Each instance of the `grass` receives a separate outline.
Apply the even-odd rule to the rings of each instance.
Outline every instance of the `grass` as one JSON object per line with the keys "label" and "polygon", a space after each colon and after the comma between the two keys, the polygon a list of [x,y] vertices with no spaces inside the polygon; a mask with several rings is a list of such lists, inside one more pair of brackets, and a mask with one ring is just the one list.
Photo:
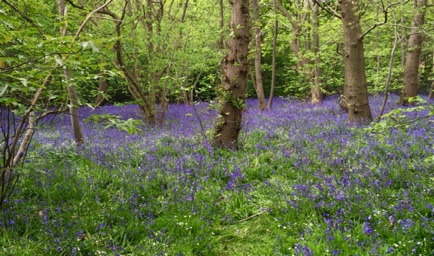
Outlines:
{"label": "grass", "polygon": [[[201,129],[191,107],[180,105],[171,106],[165,126],[155,128],[141,127],[142,133],[130,135],[92,122],[83,124],[87,142],[83,148],[76,149],[71,140],[68,117],[59,117],[53,122],[39,127],[12,201],[0,216],[0,255],[362,255],[430,255],[434,253],[434,178],[433,163],[427,160],[433,153],[433,124],[427,119],[401,130],[388,127],[382,132],[370,133],[367,129],[346,124],[346,114],[340,111],[332,97],[321,106],[313,106],[296,101],[276,100],[274,110],[261,113],[257,110],[254,101],[248,101],[242,137],[242,148],[237,151],[214,149],[200,135]],[[100,107],[93,112],[139,118],[135,106]],[[215,112],[202,103],[197,108],[207,130],[211,130]],[[372,96],[371,103],[374,114],[379,107],[381,98]],[[387,110],[393,109],[396,96],[391,98]],[[89,110],[82,109],[83,116],[90,115]]]}

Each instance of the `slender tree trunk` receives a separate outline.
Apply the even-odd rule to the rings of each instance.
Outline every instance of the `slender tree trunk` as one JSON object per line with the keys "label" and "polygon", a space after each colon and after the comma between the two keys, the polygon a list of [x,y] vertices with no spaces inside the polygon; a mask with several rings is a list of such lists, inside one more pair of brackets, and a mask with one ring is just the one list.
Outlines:
{"label": "slender tree trunk", "polygon": [[[151,125],[155,124],[155,102],[148,102],[149,97],[146,93],[141,86],[141,78],[138,74],[137,70],[133,68],[128,67],[124,59],[123,53],[122,34],[122,24],[124,20],[126,12],[126,5],[124,5],[121,16],[120,17],[115,13],[107,9],[101,10],[101,13],[105,14],[110,16],[115,24],[115,29],[117,38],[115,43],[114,48],[116,55],[116,60],[118,67],[124,75],[127,82],[127,87],[132,97],[136,100],[139,107],[146,122]],[[147,24],[144,19],[141,19],[141,22],[145,28]]]}
{"label": "slender tree trunk", "polygon": [[323,94],[321,90],[320,83],[321,79],[320,78],[321,74],[320,61],[319,47],[320,43],[318,30],[319,26],[318,17],[319,9],[319,5],[314,3],[311,4],[313,4],[312,11],[312,23],[313,41],[314,63],[314,83],[311,91],[312,97],[311,103],[315,104],[322,103]]}
{"label": "slender tree trunk", "polygon": [[[429,99],[433,99],[434,97],[434,78],[433,80],[430,88],[429,95]],[[433,62],[432,73],[434,76],[434,49],[433,52]]]}
{"label": "slender tree trunk", "polygon": [[345,66],[344,71],[344,78],[345,82],[344,91],[344,101],[346,104],[348,111],[348,119],[350,122],[365,123],[372,121],[372,117],[368,98],[368,94],[365,70],[365,63],[363,42],[361,38],[362,34],[360,23],[359,10],[358,8],[359,0],[341,0],[340,5],[341,16],[343,20],[344,40],[344,62]]}
{"label": "slender tree trunk", "polygon": [[259,23],[259,9],[258,0],[252,0],[253,6],[254,19],[256,28],[255,35],[255,43],[256,47],[255,56],[255,71],[256,81],[254,84],[255,90],[257,94],[259,106],[259,109],[262,110],[266,109],[266,103],[264,91],[263,86],[263,80],[261,68],[261,64],[262,56],[261,51],[262,45],[261,47],[262,41],[262,31],[261,26],[257,23]]}
{"label": "slender tree trunk", "polygon": [[304,38],[304,48],[307,52],[311,52],[311,38],[310,34],[311,32],[310,27],[305,25],[309,17],[311,3],[298,0],[293,2],[295,6],[295,13],[291,13],[281,4],[279,0],[276,0],[274,4],[277,9],[287,18],[291,25],[292,29],[291,49],[294,54],[298,59],[296,69],[306,77],[306,83],[310,86],[314,83],[315,69],[308,67],[313,62],[302,52],[301,48],[302,42],[301,38]]}
{"label": "slender tree trunk", "polygon": [[101,95],[106,93],[108,85],[107,86],[107,81],[103,70],[101,70],[99,74],[98,89],[98,94],[93,105],[98,106],[103,102],[104,98],[104,97]]}
{"label": "slender tree trunk", "polygon": [[[67,90],[70,103],[69,110],[70,110],[71,122],[75,141],[80,147],[84,142],[84,136],[82,132],[80,123],[78,110],[79,106],[79,102],[74,85],[71,84],[72,77],[70,70],[66,68],[64,71],[65,81],[67,86]],[[67,24],[65,18],[66,11],[65,0],[58,0],[58,7],[59,13],[62,18],[64,23],[60,29],[61,36],[65,36],[67,33]]]}
{"label": "slender tree trunk", "polygon": [[[376,58],[376,74],[377,78],[379,77],[381,69],[381,57],[379,53],[380,45],[380,33],[379,29],[376,29],[375,34],[375,42],[377,51]],[[376,22],[379,23],[379,6],[377,6],[376,9]],[[375,89],[379,88],[378,87],[378,83],[375,83]]]}
{"label": "slender tree trunk", "polygon": [[383,103],[380,109],[378,116],[377,122],[380,122],[382,118],[387,101],[389,92],[390,82],[391,81],[393,68],[394,56],[396,49],[398,46],[398,32],[396,26],[394,29],[394,42],[390,55],[389,64],[389,68],[387,76],[385,88],[384,93],[385,96],[384,97]]}
{"label": "slender tree trunk", "polygon": [[220,104],[220,110],[213,140],[216,147],[237,148],[238,135],[241,129],[242,113],[244,107],[246,86],[247,86],[248,63],[249,27],[249,0],[230,0],[232,7],[231,21],[230,26],[233,32],[234,36],[230,38],[229,45],[229,52],[225,57],[223,61],[223,74],[224,78],[221,90]]}
{"label": "slender tree trunk", "polygon": [[67,84],[67,89],[68,95],[70,102],[69,110],[71,118],[71,122],[75,141],[79,146],[83,144],[84,142],[84,136],[82,132],[81,126],[79,118],[79,114],[78,110],[79,106],[79,101],[76,93],[75,88],[71,83],[71,77],[72,79],[71,73],[69,69],[65,69],[64,72],[65,80]]}
{"label": "slender tree trunk", "polygon": [[270,91],[268,103],[267,108],[271,110],[273,103],[275,86],[276,60],[276,50],[277,46],[278,28],[277,11],[276,7],[277,3],[276,0],[274,0],[274,11],[275,19],[273,40],[272,59],[272,78]]}
{"label": "slender tree trunk", "polygon": [[413,20],[412,24],[411,33],[408,42],[408,51],[404,68],[404,87],[401,92],[400,97],[399,103],[402,105],[408,105],[408,98],[417,96],[419,88],[419,69],[421,54],[423,37],[420,31],[424,23],[425,11],[427,0],[415,0],[415,8],[417,12]]}
{"label": "slender tree trunk", "polygon": [[296,21],[288,10],[286,10],[284,6],[281,4],[279,0],[276,0],[275,3],[276,8],[280,10],[280,11],[288,20],[291,24],[292,27],[291,48],[293,52],[299,59],[301,58],[300,53],[300,39],[299,41],[301,30],[302,32],[302,28],[298,21]]}
{"label": "slender tree trunk", "polygon": [[434,97],[434,80],[431,85],[429,95],[429,99],[433,99]]}
{"label": "slender tree trunk", "polygon": [[223,32],[224,26],[224,9],[223,0],[219,0],[220,14],[220,46],[223,50],[225,48]]}
{"label": "slender tree trunk", "polygon": [[[404,40],[402,41],[401,42],[401,54],[400,59],[401,57],[401,64],[403,68],[405,65],[405,53],[406,45]],[[406,17],[404,16],[402,16],[400,21],[401,29],[401,36],[404,37],[405,37],[406,33],[405,29],[406,21]],[[401,5],[404,5],[406,1],[407,0],[400,0]]]}

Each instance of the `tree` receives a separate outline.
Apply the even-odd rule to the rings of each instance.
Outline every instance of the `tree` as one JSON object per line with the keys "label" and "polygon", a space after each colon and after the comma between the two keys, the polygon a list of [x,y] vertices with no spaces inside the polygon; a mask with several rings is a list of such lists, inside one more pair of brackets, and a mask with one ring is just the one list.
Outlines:
{"label": "tree", "polygon": [[[81,127],[78,110],[79,106],[79,102],[75,88],[72,82],[73,81],[70,68],[66,67],[64,70],[64,82],[65,82],[70,102],[69,110],[70,110],[71,123],[75,141],[80,147],[84,142],[84,136]],[[65,0],[58,0],[58,6],[59,14],[62,18],[62,25],[60,28],[60,34],[63,38],[67,33],[67,22],[65,18],[66,11]]]}
{"label": "tree", "polygon": [[266,105],[264,90],[263,85],[263,80],[261,66],[262,55],[261,51],[262,37],[262,31],[261,27],[259,23],[259,9],[258,0],[252,0],[253,12],[254,20],[256,28],[255,33],[255,75],[256,77],[254,85],[255,90],[258,98],[259,108],[261,110],[265,110],[267,106]]}
{"label": "tree", "polygon": [[408,42],[408,52],[406,58],[404,69],[404,86],[401,92],[400,97],[399,103],[403,105],[408,105],[408,98],[417,96],[419,88],[419,67],[421,56],[423,37],[421,31],[420,31],[424,23],[427,0],[414,0],[414,6],[416,14],[412,21],[411,32]]}
{"label": "tree", "polygon": [[[136,101],[142,113],[144,118],[148,124],[152,125],[156,124],[156,115],[155,111],[156,97],[156,88],[152,87],[151,81],[149,72],[139,71],[144,68],[143,58],[139,57],[139,51],[143,51],[135,44],[142,42],[137,40],[132,41],[130,47],[127,48],[123,47],[124,43],[124,28],[123,24],[128,16],[133,16],[133,12],[128,12],[127,8],[131,3],[127,0],[122,8],[120,16],[107,8],[100,10],[100,13],[108,15],[112,18],[115,25],[115,29],[117,38],[114,45],[114,49],[116,54],[116,62],[117,66],[123,74],[127,82],[128,91]],[[142,5],[138,2],[136,2],[138,22],[147,33],[144,41],[147,43],[147,52],[150,56],[154,51],[154,45],[152,41],[153,29],[153,17],[152,8],[153,2],[147,1],[148,8],[143,9]],[[138,24],[135,23],[129,27],[129,33],[132,37],[137,39],[139,33],[136,29]],[[128,63],[123,55],[129,54]],[[156,76],[154,80],[158,80],[162,76]],[[146,53],[140,53],[147,55]]]}
{"label": "tree", "polygon": [[297,59],[296,71],[298,69],[303,76],[305,87],[310,86],[311,102],[315,104],[317,103],[321,103],[323,95],[320,86],[320,75],[319,38],[319,24],[318,20],[319,6],[316,2],[311,0],[301,1],[299,0],[292,3],[293,7],[292,10],[288,9],[278,1],[276,1],[277,7],[283,15],[287,18],[291,25],[292,30],[291,49]]}
{"label": "tree", "polygon": [[[429,99],[433,99],[434,97],[434,79],[432,79],[431,86],[429,92]],[[433,49],[433,54],[432,58],[433,64],[431,72],[432,75],[434,75],[434,51]]]}
{"label": "tree", "polygon": [[274,27],[273,34],[272,55],[272,70],[271,85],[268,103],[267,106],[268,109],[271,109],[273,104],[274,95],[276,79],[276,65],[277,45],[278,31],[279,31],[278,27],[277,10],[277,0],[274,0]]}
{"label": "tree", "polygon": [[363,41],[363,35],[360,24],[360,17],[359,0],[342,0],[340,3],[340,10],[343,23],[344,37],[344,65],[345,63],[344,74],[345,81],[344,88],[344,101],[348,110],[348,120],[351,122],[364,123],[372,121],[372,117],[368,97],[368,92],[365,71],[365,63]]}
{"label": "tree", "polygon": [[320,44],[319,35],[319,26],[318,17],[319,9],[319,5],[314,3],[312,0],[309,0],[309,4],[312,5],[312,23],[313,41],[314,63],[314,79],[311,91],[311,102],[315,104],[322,102],[323,94],[320,86],[321,76],[320,60],[319,49]]}
{"label": "tree", "polygon": [[[1,61],[2,87],[0,95],[0,119],[1,129],[0,147],[2,163],[0,170],[0,209],[9,198],[20,174],[18,171],[20,162],[25,158],[32,137],[39,119],[58,111],[46,110],[54,107],[58,103],[55,99],[63,99],[63,93],[49,87],[55,74],[59,73],[59,68],[72,50],[71,44],[66,47],[67,40],[58,40],[58,34],[52,30],[52,21],[39,19],[37,22],[32,18],[39,17],[37,10],[48,7],[42,4],[35,8],[34,3],[30,3],[24,8],[19,5],[15,5],[6,0],[2,1],[10,8],[11,12],[2,10],[1,16],[2,24],[0,36],[7,40],[0,40],[1,49]],[[76,34],[75,38],[80,34],[81,30],[88,19],[86,19]],[[63,59],[57,52],[61,52],[66,55]],[[14,58],[17,54],[21,58]],[[45,104],[41,101],[45,97]],[[49,36],[56,33],[55,37]]]}
{"label": "tree", "polygon": [[229,49],[229,53],[225,57],[222,63],[223,67],[223,82],[219,90],[220,95],[219,99],[220,103],[220,108],[213,140],[215,146],[219,147],[236,148],[239,133],[241,129],[242,113],[244,106],[247,82],[248,64],[249,26],[249,0],[230,0],[232,8],[230,27],[231,29],[231,37],[228,45]]}

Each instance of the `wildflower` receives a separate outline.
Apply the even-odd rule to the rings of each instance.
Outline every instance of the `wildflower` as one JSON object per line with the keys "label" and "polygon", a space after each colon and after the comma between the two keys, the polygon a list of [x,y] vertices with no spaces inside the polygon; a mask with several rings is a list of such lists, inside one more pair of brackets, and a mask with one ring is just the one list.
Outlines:
{"label": "wildflower", "polygon": [[371,227],[369,222],[365,222],[363,226],[363,231],[365,234],[370,235],[373,231],[373,229]]}
{"label": "wildflower", "polygon": [[399,223],[402,227],[405,230],[410,228],[413,227],[414,223],[412,220],[408,219],[404,219],[399,222]]}

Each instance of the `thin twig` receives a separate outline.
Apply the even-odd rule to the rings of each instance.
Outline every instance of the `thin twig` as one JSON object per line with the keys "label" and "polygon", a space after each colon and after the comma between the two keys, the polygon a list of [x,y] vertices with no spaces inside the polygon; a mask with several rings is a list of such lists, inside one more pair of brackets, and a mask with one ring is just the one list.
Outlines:
{"label": "thin twig", "polygon": [[250,216],[239,221],[237,222],[240,223],[246,221],[258,216],[263,214],[269,211],[265,210],[264,210],[262,211],[257,213]]}

